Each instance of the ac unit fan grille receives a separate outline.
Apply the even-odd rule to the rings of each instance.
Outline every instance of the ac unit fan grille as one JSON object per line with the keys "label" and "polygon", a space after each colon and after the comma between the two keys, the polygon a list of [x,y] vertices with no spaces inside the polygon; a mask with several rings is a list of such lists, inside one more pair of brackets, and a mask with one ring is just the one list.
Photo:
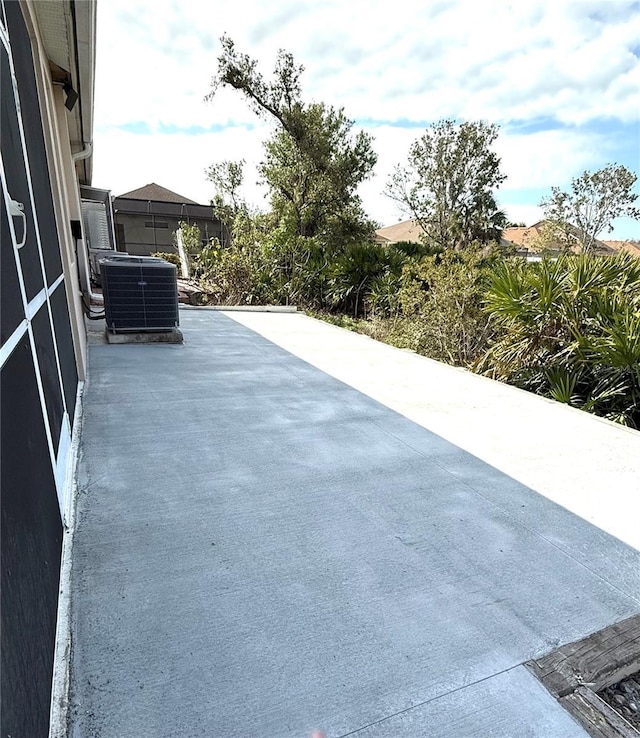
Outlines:
{"label": "ac unit fan grille", "polygon": [[137,265],[134,261],[120,260],[114,261],[104,260],[100,262],[107,328],[113,332],[138,331],[156,331],[171,330],[178,326],[178,299],[175,265],[159,260],[153,263]]}

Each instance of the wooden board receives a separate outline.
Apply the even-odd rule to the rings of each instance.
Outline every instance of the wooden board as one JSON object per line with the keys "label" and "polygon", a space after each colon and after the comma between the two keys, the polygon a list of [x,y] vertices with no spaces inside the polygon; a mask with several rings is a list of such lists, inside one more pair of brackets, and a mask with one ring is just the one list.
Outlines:
{"label": "wooden board", "polygon": [[565,697],[584,685],[595,692],[619,681],[640,669],[640,613],[604,629],[582,640],[564,646],[543,658],[526,662],[526,666],[545,686],[555,697]]}
{"label": "wooden board", "polygon": [[638,738],[640,733],[610,706],[595,693],[640,670],[640,613],[604,629],[582,640],[568,644],[540,659],[533,660],[524,664],[558,700],[560,704],[578,720],[592,738]]}
{"label": "wooden board", "polygon": [[596,694],[591,690],[585,687],[578,687],[574,692],[558,701],[578,720],[593,738],[637,738],[640,733]]}

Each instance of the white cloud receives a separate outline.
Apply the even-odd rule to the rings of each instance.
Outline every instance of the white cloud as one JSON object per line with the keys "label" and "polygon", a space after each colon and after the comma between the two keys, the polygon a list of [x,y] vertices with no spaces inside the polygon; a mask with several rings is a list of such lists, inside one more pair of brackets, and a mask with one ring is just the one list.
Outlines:
{"label": "white cloud", "polygon": [[536,206],[524,205],[514,203],[505,202],[500,203],[501,207],[505,212],[509,221],[516,223],[525,223],[525,225],[531,225],[543,219],[544,215],[542,209]]}
{"label": "white cloud", "polygon": [[261,140],[265,135],[240,128],[232,128],[219,133],[202,134],[197,136],[180,134],[162,134],[150,137],[116,130],[107,131],[96,135],[94,160],[95,186],[109,188],[115,196],[154,182],[195,201],[205,204],[214,196],[213,185],[206,180],[205,171],[211,164],[224,160],[238,160],[244,158],[248,164],[245,170],[245,196],[257,205],[264,205],[265,191],[256,184],[258,177],[255,164],[261,157]]}
{"label": "white cloud", "polygon": [[551,185],[563,186],[569,182],[571,177],[589,167],[593,156],[592,147],[597,146],[601,152],[607,146],[607,142],[600,136],[572,130],[555,130],[516,135],[503,130],[495,144],[495,149],[501,158],[501,168],[508,178],[502,186],[502,190],[549,189]]}
{"label": "white cloud", "polygon": [[225,30],[236,40],[238,48],[256,57],[268,74],[278,48],[287,47],[306,68],[305,87],[308,96],[344,105],[352,116],[432,120],[440,116],[483,117],[495,120],[535,116],[554,116],[570,124],[612,114],[624,120],[638,119],[640,60],[632,51],[640,37],[640,12],[633,2],[610,0],[606,6],[606,22],[599,3],[546,0],[523,3],[495,0],[490,4],[469,0],[434,4],[404,0],[376,5],[360,0],[350,2],[205,4],[191,0],[178,3],[171,0],[112,0],[99,6],[98,118],[104,123],[138,119],[171,121],[182,124],[189,120],[246,120],[250,114],[237,97],[208,108],[201,104],[216,68],[217,38]]}
{"label": "white cloud", "polygon": [[[201,175],[204,168],[215,161],[242,157],[255,164],[261,156],[260,142],[269,132],[235,91],[220,90],[211,104],[203,102],[217,65],[220,34],[227,32],[241,50],[256,58],[264,75],[270,75],[278,48],[287,48],[306,69],[303,80],[305,98],[343,106],[350,118],[390,123],[372,127],[379,159],[375,179],[363,185],[362,195],[371,216],[385,223],[398,219],[396,206],[380,194],[394,164],[403,160],[409,145],[422,131],[393,125],[399,121],[429,122],[444,117],[491,120],[503,125],[498,147],[508,179],[505,197],[516,203],[515,190],[542,190],[565,182],[584,169],[599,166],[610,145],[603,121],[609,119],[638,124],[640,106],[640,62],[638,55],[640,12],[636,0],[540,0],[444,1],[402,0],[376,4],[363,0],[315,0],[311,2],[241,0],[235,3],[203,3],[198,0],[110,0],[98,4],[98,49],[96,91],[95,183],[121,192],[153,181],[204,202],[213,194]],[[535,122],[550,129],[564,125],[572,128],[518,134],[513,121]],[[126,127],[143,123],[151,136],[125,134]],[[236,127],[195,136],[185,135],[188,129],[200,130],[229,125]],[[185,134],[161,135],[162,126],[185,130]],[[622,162],[638,170],[638,160]]]}

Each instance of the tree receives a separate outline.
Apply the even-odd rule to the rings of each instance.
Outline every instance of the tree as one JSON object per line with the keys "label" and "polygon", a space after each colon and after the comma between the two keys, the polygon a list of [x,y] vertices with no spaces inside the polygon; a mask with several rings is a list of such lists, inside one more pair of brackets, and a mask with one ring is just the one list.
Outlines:
{"label": "tree", "polygon": [[479,122],[465,122],[457,126],[453,120],[443,120],[432,125],[410,148],[408,165],[396,167],[385,192],[420,224],[427,240],[443,248],[463,249],[475,240],[484,243],[499,239],[506,222],[506,215],[498,209],[493,191],[507,177],[500,172],[500,158],[490,149],[499,132],[496,125]]}
{"label": "tree", "polygon": [[247,210],[247,206],[240,193],[244,177],[244,160],[234,161],[226,160],[219,163],[212,165],[205,170],[207,178],[213,183],[215,190],[215,196],[211,203],[217,218],[223,223],[228,239],[232,240],[236,220],[240,212]]}
{"label": "tree", "polygon": [[206,176],[214,185],[217,195],[227,204],[236,210],[243,204],[239,191],[243,183],[245,160],[234,161],[226,160],[211,166],[206,170]]}
{"label": "tree", "polygon": [[320,103],[307,106],[301,115],[304,125],[304,143],[297,142],[286,130],[278,130],[265,144],[265,158],[258,170],[271,191],[272,206],[281,219],[290,222],[295,233],[304,237],[319,237],[325,245],[340,246],[363,238],[368,239],[373,230],[364,214],[357,191],[358,185],[367,178],[375,162],[375,155],[371,149],[369,137],[363,134],[357,136],[355,142],[350,139],[350,131],[353,123],[345,117],[343,112]]}
{"label": "tree", "polygon": [[576,245],[586,254],[595,250],[597,237],[604,230],[613,231],[613,220],[620,217],[640,218],[640,210],[633,205],[639,196],[631,191],[638,177],[623,165],[609,164],[602,169],[592,172],[586,171],[578,177],[572,179],[571,192],[562,191],[559,187],[552,187],[550,196],[542,200],[540,205],[543,209],[550,228],[559,243],[569,247]]}
{"label": "tree", "polygon": [[208,99],[212,99],[220,86],[229,86],[241,92],[258,115],[275,121],[277,129],[265,146],[265,160],[259,169],[271,192],[273,207],[281,223],[285,224],[293,237],[311,238],[319,236],[325,246],[342,247],[341,241],[368,236],[373,230],[365,217],[357,191],[359,184],[370,176],[377,158],[372,146],[372,138],[363,132],[352,135],[353,122],[346,117],[343,111],[321,103],[305,104],[302,100],[300,78],[304,67],[296,65],[291,54],[281,50],[278,55],[272,81],[266,81],[257,69],[257,62],[245,54],[238,53],[231,39],[225,35],[221,39],[223,51],[218,60],[218,68]]}

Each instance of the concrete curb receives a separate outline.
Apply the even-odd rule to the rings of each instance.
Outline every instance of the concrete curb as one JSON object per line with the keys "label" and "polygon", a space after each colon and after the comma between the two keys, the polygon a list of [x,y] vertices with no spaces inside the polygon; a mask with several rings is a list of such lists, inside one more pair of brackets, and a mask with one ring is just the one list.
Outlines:
{"label": "concrete curb", "polygon": [[56,631],[49,728],[49,738],[67,738],[70,685],[70,674],[72,641],[71,618],[71,581],[78,487],[78,466],[83,420],[83,401],[86,382],[80,382],[77,395],[70,457],[69,500],[67,505],[68,519],[63,525],[63,535]]}
{"label": "concrete curb", "polygon": [[246,305],[248,306],[236,305],[231,306],[223,305],[196,306],[180,304],[180,310],[208,310],[219,311],[256,312],[279,313],[297,313],[304,314],[303,311],[298,310],[297,306],[260,305]]}

